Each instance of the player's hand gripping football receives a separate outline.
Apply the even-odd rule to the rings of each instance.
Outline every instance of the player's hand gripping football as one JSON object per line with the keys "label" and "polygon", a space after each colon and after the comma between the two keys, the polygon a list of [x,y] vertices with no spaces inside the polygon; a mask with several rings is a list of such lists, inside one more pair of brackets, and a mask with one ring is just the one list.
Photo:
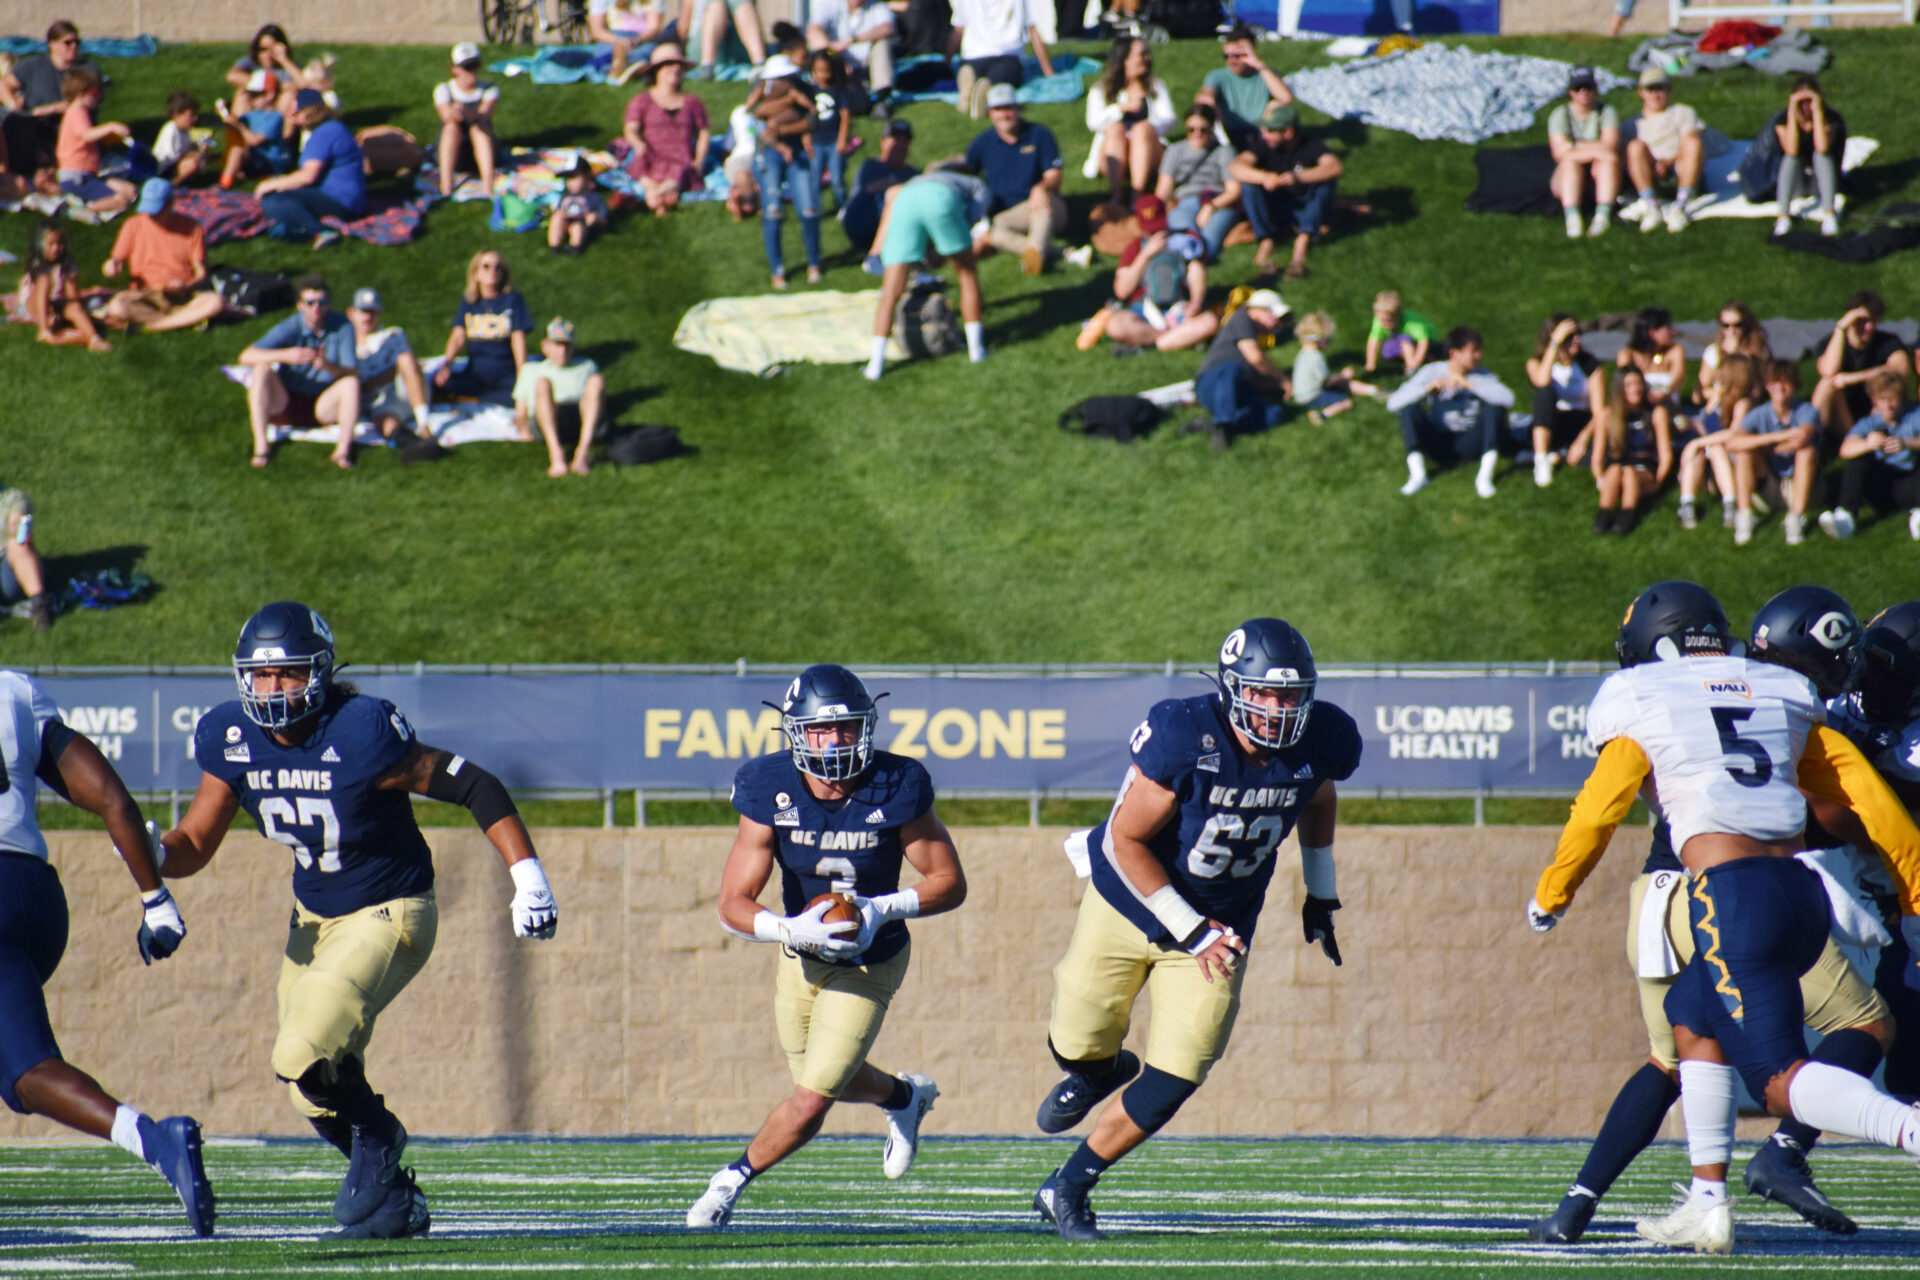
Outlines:
{"label": "player's hand gripping football", "polygon": [[1230,980],[1247,951],[1247,943],[1229,927],[1215,920],[1208,919],[1197,949],[1192,951],[1198,961],[1202,976],[1209,982],[1215,981],[1216,974],[1221,980]]}
{"label": "player's hand gripping football", "polygon": [[142,896],[144,911],[143,921],[137,936],[137,946],[144,964],[150,965],[156,959],[164,959],[172,955],[184,940],[186,929],[181,915],[169,891],[164,886]]}
{"label": "player's hand gripping football", "polygon": [[1302,908],[1302,919],[1304,936],[1307,943],[1319,942],[1325,954],[1337,967],[1343,964],[1336,938],[1332,912],[1341,909],[1341,904],[1337,898],[1320,898],[1309,895],[1304,900]]}
{"label": "player's hand gripping football", "polygon": [[557,929],[557,907],[548,882],[537,858],[526,858],[512,864],[508,868],[516,887],[510,908],[516,937],[547,940],[554,937]]}
{"label": "player's hand gripping football", "polygon": [[1561,913],[1549,913],[1539,906],[1536,899],[1530,899],[1527,905],[1527,919],[1530,927],[1537,933],[1547,933],[1554,929],[1560,921]]}
{"label": "player's hand gripping football", "polygon": [[829,959],[848,958],[864,950],[857,933],[863,928],[860,922],[844,920],[829,924],[822,917],[836,904],[830,899],[817,902],[800,915],[785,918],[779,921],[782,940],[794,950],[816,954]]}
{"label": "player's hand gripping football", "polygon": [[858,931],[855,938],[855,954],[864,953],[871,944],[880,927],[885,923],[885,917],[878,906],[870,899],[855,893],[848,893],[848,899],[859,912],[861,917]]}

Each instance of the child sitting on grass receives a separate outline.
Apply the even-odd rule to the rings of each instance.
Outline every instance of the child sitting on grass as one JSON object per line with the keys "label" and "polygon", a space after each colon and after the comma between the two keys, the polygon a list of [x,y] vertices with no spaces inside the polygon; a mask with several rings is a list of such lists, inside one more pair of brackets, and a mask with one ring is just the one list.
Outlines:
{"label": "child sitting on grass", "polygon": [[[230,190],[240,179],[248,177],[271,177],[291,171],[294,163],[294,149],[286,116],[273,105],[277,89],[271,72],[258,72],[249,83],[262,86],[248,97],[236,93],[235,110],[228,112],[223,101],[215,105],[227,127],[226,156],[219,184],[223,190]],[[263,104],[240,108],[243,102]]]}
{"label": "child sitting on grass", "polygon": [[131,127],[121,122],[95,123],[94,114],[101,100],[102,86],[98,71],[89,64],[68,69],[62,76],[62,90],[66,105],[58,133],[56,156],[61,192],[79,198],[89,210],[99,214],[117,213],[131,204],[137,195],[137,188],[125,179],[100,177],[101,142],[125,144],[131,137]]}
{"label": "child sitting on grass", "polygon": [[35,324],[39,341],[49,345],[85,345],[94,352],[108,352],[112,345],[102,338],[79,295],[76,269],[63,227],[51,219],[43,221],[36,230],[33,251],[16,295],[9,302],[10,312]]}
{"label": "child sitting on grass", "polygon": [[208,138],[194,136],[199,114],[199,100],[189,92],[176,92],[169,97],[166,106],[167,123],[163,125],[153,146],[153,152],[159,175],[176,185],[183,185],[206,169]]}
{"label": "child sitting on grass", "polygon": [[1372,373],[1379,369],[1382,359],[1401,359],[1409,376],[1426,362],[1438,331],[1433,322],[1423,315],[1405,308],[1398,292],[1389,290],[1378,293],[1373,303],[1373,320],[1366,345],[1365,372]]}
{"label": "child sitting on grass", "polygon": [[1326,312],[1313,312],[1302,318],[1296,328],[1301,347],[1293,366],[1291,399],[1294,404],[1307,409],[1309,421],[1318,426],[1327,418],[1346,411],[1354,406],[1353,394],[1377,396],[1377,387],[1355,380],[1355,370],[1350,366],[1344,367],[1338,375],[1331,375],[1325,352],[1338,327]]}
{"label": "child sitting on grass", "polygon": [[548,230],[548,244],[553,253],[578,256],[592,236],[608,224],[609,214],[605,202],[593,186],[593,170],[587,159],[582,155],[565,177],[565,190],[551,213]]}

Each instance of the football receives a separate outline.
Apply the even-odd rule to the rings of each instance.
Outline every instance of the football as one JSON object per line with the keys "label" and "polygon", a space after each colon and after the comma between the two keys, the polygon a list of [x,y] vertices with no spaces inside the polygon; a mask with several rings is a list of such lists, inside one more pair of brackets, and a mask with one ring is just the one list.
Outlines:
{"label": "football", "polygon": [[834,903],[822,915],[822,921],[828,925],[843,922],[861,923],[862,915],[845,893],[827,893],[816,897],[807,904],[806,910],[810,911],[823,902]]}

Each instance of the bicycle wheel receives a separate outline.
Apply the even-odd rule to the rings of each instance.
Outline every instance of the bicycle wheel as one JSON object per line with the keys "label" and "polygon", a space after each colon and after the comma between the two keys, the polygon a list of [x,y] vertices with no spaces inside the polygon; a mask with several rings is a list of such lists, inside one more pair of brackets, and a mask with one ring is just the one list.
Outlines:
{"label": "bicycle wheel", "polygon": [[584,0],[557,0],[558,14],[557,32],[560,43],[570,45],[586,43],[588,39],[587,6]]}
{"label": "bicycle wheel", "polygon": [[531,26],[525,20],[525,11],[520,0],[479,0],[481,28],[486,42],[496,44],[514,43],[520,39],[522,31]]}

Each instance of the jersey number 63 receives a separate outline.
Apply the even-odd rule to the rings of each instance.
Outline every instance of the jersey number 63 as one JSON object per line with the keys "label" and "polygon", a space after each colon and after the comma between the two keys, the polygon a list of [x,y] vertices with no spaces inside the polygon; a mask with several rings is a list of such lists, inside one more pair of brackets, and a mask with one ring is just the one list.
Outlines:
{"label": "jersey number 63", "polygon": [[1253,875],[1273,852],[1284,835],[1281,816],[1270,814],[1257,817],[1249,827],[1238,813],[1215,813],[1209,819],[1187,856],[1188,872],[1196,878],[1213,879],[1225,873],[1237,879]]}

